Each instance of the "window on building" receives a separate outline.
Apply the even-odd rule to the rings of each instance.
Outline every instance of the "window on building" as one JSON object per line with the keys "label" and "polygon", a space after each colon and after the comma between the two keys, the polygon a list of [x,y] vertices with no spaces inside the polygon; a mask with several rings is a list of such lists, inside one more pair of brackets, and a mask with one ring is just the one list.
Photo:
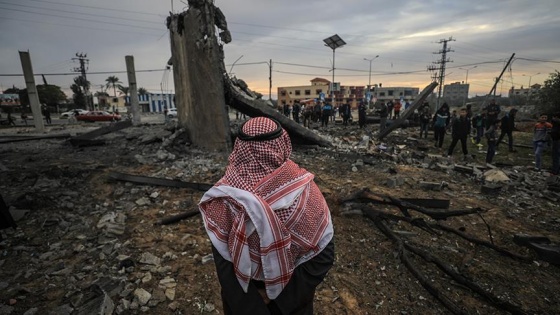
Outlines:
{"label": "window on building", "polygon": [[305,95],[311,95],[311,91],[309,90],[305,90]]}
{"label": "window on building", "polygon": [[321,93],[322,93],[322,89],[317,89],[315,94],[317,94],[317,95]]}
{"label": "window on building", "polygon": [[379,92],[379,96],[385,97],[383,96],[385,96],[385,92]]}
{"label": "window on building", "polygon": [[281,96],[286,96],[286,92],[287,91],[283,90],[280,92]]}
{"label": "window on building", "polygon": [[404,93],[405,96],[412,96],[412,90],[405,90]]}
{"label": "window on building", "polygon": [[295,90],[295,95],[298,96],[301,94],[300,91],[301,90]]}
{"label": "window on building", "polygon": [[388,90],[388,96],[393,96],[394,92],[393,90]]}

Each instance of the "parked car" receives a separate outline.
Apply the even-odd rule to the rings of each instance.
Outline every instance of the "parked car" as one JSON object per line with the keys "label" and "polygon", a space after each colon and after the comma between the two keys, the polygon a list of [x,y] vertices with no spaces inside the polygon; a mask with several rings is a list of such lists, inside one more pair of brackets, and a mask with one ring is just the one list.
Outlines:
{"label": "parked car", "polygon": [[177,116],[177,110],[176,108],[172,108],[170,109],[169,109],[168,113],[168,117],[171,118],[176,118]]}
{"label": "parked car", "polygon": [[60,119],[66,119],[74,115],[74,112],[77,111],[81,115],[89,112],[87,110],[79,109],[75,109],[73,110],[69,110],[71,111],[64,112],[60,114]]}
{"label": "parked car", "polygon": [[116,114],[112,114],[105,111],[92,111],[76,116],[76,119],[79,121],[95,122],[96,121],[120,121],[121,119],[121,115]]}

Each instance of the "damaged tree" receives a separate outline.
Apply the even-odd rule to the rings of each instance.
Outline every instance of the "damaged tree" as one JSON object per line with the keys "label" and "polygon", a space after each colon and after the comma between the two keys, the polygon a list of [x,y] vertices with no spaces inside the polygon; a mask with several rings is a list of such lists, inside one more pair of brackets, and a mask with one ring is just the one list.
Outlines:
{"label": "damaged tree", "polygon": [[276,119],[289,133],[293,142],[329,146],[329,142],[314,133],[284,117],[245,88],[241,89],[228,78],[225,68],[224,61],[223,43],[228,44],[231,40],[231,35],[227,28],[227,24],[224,14],[209,0],[188,0],[189,9],[179,14],[174,14],[167,18],[167,26],[170,31],[173,70],[176,94],[176,103],[179,107],[178,116],[180,125],[186,129],[193,144],[210,150],[229,151],[232,145],[226,104],[250,116],[266,116]]}

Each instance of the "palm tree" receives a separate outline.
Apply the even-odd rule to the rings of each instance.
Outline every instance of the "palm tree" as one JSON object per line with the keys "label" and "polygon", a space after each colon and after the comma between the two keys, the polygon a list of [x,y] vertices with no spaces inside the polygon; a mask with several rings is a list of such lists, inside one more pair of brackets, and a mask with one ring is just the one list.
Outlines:
{"label": "palm tree", "polygon": [[138,94],[141,95],[147,95],[148,93],[148,92],[145,88],[141,87],[139,88],[138,89]]}
{"label": "palm tree", "polygon": [[121,85],[118,85],[117,87],[119,91],[119,93],[125,96],[125,97],[128,96],[129,92],[129,87]]}
{"label": "palm tree", "polygon": [[116,97],[116,89],[118,84],[122,83],[117,76],[110,76],[105,80],[106,82],[106,88],[112,87],[114,91],[114,97]]}

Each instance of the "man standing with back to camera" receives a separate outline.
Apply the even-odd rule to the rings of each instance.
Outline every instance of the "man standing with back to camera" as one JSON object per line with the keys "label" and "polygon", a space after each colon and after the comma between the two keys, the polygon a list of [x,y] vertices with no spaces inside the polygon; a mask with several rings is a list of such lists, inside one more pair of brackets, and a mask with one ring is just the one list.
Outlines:
{"label": "man standing with back to camera", "polygon": [[204,221],[204,225],[212,244],[213,255],[221,290],[224,314],[245,314],[250,315],[287,314],[312,315],[315,289],[322,281],[334,262],[334,249],[332,220],[327,203],[313,179],[314,175],[303,169],[290,159],[292,147],[288,134],[276,121],[263,117],[257,117],[249,120],[241,126],[224,175],[202,198],[199,207]]}

